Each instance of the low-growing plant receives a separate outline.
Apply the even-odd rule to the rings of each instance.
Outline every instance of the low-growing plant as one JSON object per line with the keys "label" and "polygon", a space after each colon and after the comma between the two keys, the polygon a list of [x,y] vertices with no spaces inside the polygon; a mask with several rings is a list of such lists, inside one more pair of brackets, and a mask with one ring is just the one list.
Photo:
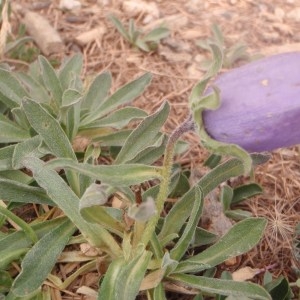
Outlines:
{"label": "low-growing plant", "polygon": [[20,59],[24,61],[31,62],[36,59],[37,55],[38,49],[34,47],[27,46],[28,42],[32,42],[32,38],[25,35],[25,27],[22,25],[19,26],[17,36],[15,37],[12,35],[11,30],[10,19],[11,11],[10,0],[5,0],[0,2],[0,19],[1,23],[0,40],[0,52],[1,56],[7,55],[14,59]]}
{"label": "low-growing plant", "polygon": [[[228,42],[226,41],[221,29],[216,23],[211,26],[212,37],[205,40],[200,40],[196,41],[196,45],[205,50],[208,51],[210,50],[210,44],[212,43],[218,45],[222,50],[224,54],[223,63],[223,68],[232,68],[237,62],[241,61],[248,62],[254,58],[247,52],[247,45],[241,42],[236,43],[231,46],[228,46]],[[204,67],[207,68],[211,64],[211,60],[204,61]]]}
{"label": "low-growing plant", "polygon": [[19,60],[30,63],[37,59],[38,55],[40,54],[40,50],[36,47],[33,44],[33,39],[29,36],[26,35],[26,29],[24,25],[20,23],[18,30],[18,31],[15,37],[11,36],[8,37],[8,40],[5,49],[5,54],[10,58]]}
{"label": "low-growing plant", "polygon": [[130,19],[129,22],[128,29],[126,29],[118,18],[112,15],[110,19],[124,39],[128,41],[131,45],[136,47],[141,50],[147,52],[155,51],[157,48],[161,39],[165,38],[170,34],[169,29],[163,26],[156,27],[149,32],[144,35],[141,30],[137,29],[133,19]]}
{"label": "low-growing plant", "polygon": [[[78,54],[65,61],[57,72],[42,55],[30,68],[27,74],[0,68],[0,98],[2,105],[0,141],[0,196],[3,201],[0,207],[1,222],[7,231],[0,234],[0,274],[2,281],[0,292],[8,299],[28,299],[36,297],[50,297],[49,288],[41,289],[45,280],[63,291],[77,278],[86,272],[100,270],[98,300],[135,299],[141,293],[149,299],[166,299],[166,290],[195,295],[195,299],[216,295],[221,299],[225,297],[251,299],[272,299],[263,287],[250,282],[238,282],[224,278],[214,278],[216,267],[228,259],[245,253],[259,242],[266,224],[266,219],[248,217],[237,223],[220,239],[199,226],[205,197],[214,189],[227,180],[251,171],[252,157],[240,148],[231,145],[222,152],[236,156],[217,164],[193,186],[188,186],[181,194],[176,189],[182,174],[174,164],[175,147],[182,134],[191,130],[199,130],[201,123],[199,116],[203,102],[214,99],[218,94],[202,95],[211,77],[218,72],[222,64],[222,51],[216,46],[211,46],[216,60],[202,81],[194,87],[190,97],[191,115],[168,136],[162,133],[161,129],[168,117],[170,105],[165,101],[158,110],[150,115],[139,109],[126,105],[142,93],[151,80],[151,74],[145,74],[122,87],[110,95],[111,77],[109,73],[100,73],[87,88],[80,78],[82,59]],[[81,261],[81,267],[63,281],[51,271],[64,251],[64,261]],[[12,212],[14,208],[30,202],[37,206],[39,216],[34,222],[27,223]],[[64,250],[65,246],[87,243],[97,251],[93,257],[70,250]],[[174,206],[165,206],[168,196],[173,193],[179,196]],[[226,203],[252,195],[246,188],[242,197],[222,197]],[[127,126],[131,120],[140,120],[139,124],[133,129]],[[15,228],[6,227],[5,219],[13,221]],[[112,198],[117,198],[122,205],[112,205]],[[133,191],[132,186],[139,186],[138,192]],[[21,270],[17,275],[15,265]],[[75,141],[79,143],[81,147],[75,147]],[[163,155],[162,164],[158,163]]]}

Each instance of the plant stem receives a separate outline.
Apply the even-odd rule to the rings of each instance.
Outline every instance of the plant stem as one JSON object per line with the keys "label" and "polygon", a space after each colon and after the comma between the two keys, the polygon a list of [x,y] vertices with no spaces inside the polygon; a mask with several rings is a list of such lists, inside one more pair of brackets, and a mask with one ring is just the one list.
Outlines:
{"label": "plant stem", "polygon": [[164,207],[164,203],[169,193],[169,185],[170,181],[173,162],[174,150],[176,143],[182,134],[191,130],[194,130],[195,125],[192,119],[191,114],[183,123],[174,130],[170,136],[165,150],[164,157],[162,172],[162,183],[161,181],[159,192],[157,196],[156,203],[156,213],[149,221],[146,225],[144,234],[142,237],[141,241],[146,247],[149,242],[154,232],[162,211]]}

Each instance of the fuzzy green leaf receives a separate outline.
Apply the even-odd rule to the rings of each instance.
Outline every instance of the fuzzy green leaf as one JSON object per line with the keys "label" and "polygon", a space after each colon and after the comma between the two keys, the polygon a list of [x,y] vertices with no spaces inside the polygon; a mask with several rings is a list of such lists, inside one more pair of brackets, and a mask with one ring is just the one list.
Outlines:
{"label": "fuzzy green leaf", "polygon": [[215,23],[211,26],[211,30],[213,34],[214,39],[219,47],[225,46],[224,45],[224,36],[222,32],[220,27],[216,24]]}
{"label": "fuzzy green leaf", "polygon": [[112,165],[94,165],[83,163],[77,163],[69,159],[55,159],[48,162],[46,167],[54,169],[58,167],[63,168],[69,168],[83,174],[107,184],[114,186],[126,186],[143,182],[149,180],[161,177],[159,167],[150,166],[138,164]]}
{"label": "fuzzy green leaf", "polygon": [[224,185],[221,190],[220,199],[223,208],[223,212],[231,208],[230,207],[233,195],[233,190],[230,186],[226,185]]}
{"label": "fuzzy green leaf", "polygon": [[148,114],[146,112],[140,109],[132,107],[127,107],[115,111],[105,117],[101,118],[101,119],[88,124],[87,126],[83,127],[80,128],[85,129],[92,128],[107,127],[111,127],[116,129],[120,129],[127,125],[130,121],[137,119],[145,118]]}
{"label": "fuzzy green leaf", "polygon": [[66,133],[70,141],[72,141],[78,133],[78,129],[80,124],[80,99],[77,99],[78,101],[70,107],[69,106],[66,118]]}
{"label": "fuzzy green leaf", "polygon": [[71,85],[76,75],[80,75],[83,63],[83,58],[81,54],[77,54],[69,58],[63,63],[58,72],[58,77],[63,90],[65,90],[72,87]]}
{"label": "fuzzy green leaf", "polygon": [[7,170],[13,169],[12,168],[12,157],[14,152],[15,146],[16,145],[11,145],[1,148],[0,149],[0,171]]}
{"label": "fuzzy green leaf", "polygon": [[170,254],[171,258],[178,261],[182,258],[189,246],[191,242],[195,232],[197,224],[198,224],[202,213],[203,203],[203,193],[202,193],[200,188],[197,186],[195,189],[195,199],[191,215],[183,232],[175,246],[174,246],[170,252]]}
{"label": "fuzzy green leaf", "polygon": [[235,296],[239,296],[239,300],[245,297],[249,297],[250,299],[263,300],[271,300],[272,298],[264,288],[258,285],[253,283],[243,282],[239,282],[228,280],[219,279],[200,276],[191,275],[183,274],[175,274],[170,276],[171,280],[183,285],[198,289],[203,292],[210,293],[218,294],[228,296],[232,295]]}
{"label": "fuzzy green leaf", "polygon": [[82,97],[81,93],[78,91],[74,89],[68,89],[64,91],[62,97],[62,103],[61,107],[66,108],[67,108],[74,105],[80,101]]}
{"label": "fuzzy green leaf", "polygon": [[115,26],[119,32],[123,37],[124,38],[128,41],[130,41],[130,37],[128,33],[121,22],[120,22],[118,18],[112,15],[109,16],[109,17],[112,22]]}
{"label": "fuzzy green leaf", "polygon": [[26,255],[23,260],[21,266],[22,270],[15,280],[12,287],[12,293],[18,296],[24,296],[31,293],[41,286],[43,282],[51,271],[55,264],[59,256],[69,240],[70,236],[74,233],[76,229],[72,223],[68,219],[67,221],[51,231],[38,241]]}
{"label": "fuzzy green leaf", "polygon": [[140,123],[138,127],[134,129],[127,139],[124,145],[118,155],[115,161],[116,164],[125,163],[131,160],[140,152],[153,143],[153,139],[157,136],[162,126],[165,122],[168,116],[170,108],[168,102],[165,102],[155,113],[147,117]]}
{"label": "fuzzy green leaf", "polygon": [[44,85],[40,82],[28,74],[20,72],[16,74],[17,78],[28,88],[30,95],[30,97],[39,103],[50,103],[50,96]]}
{"label": "fuzzy green leaf", "polygon": [[0,178],[3,179],[11,180],[24,184],[29,184],[33,181],[32,177],[28,175],[22,171],[18,170],[8,170],[4,171],[0,171]]}
{"label": "fuzzy green leaf", "polygon": [[199,272],[210,267],[213,267],[232,257],[240,255],[248,251],[257,244],[262,236],[267,223],[266,219],[260,218],[248,218],[236,224],[216,243],[202,252],[184,261],[180,262],[174,273],[191,272]]}
{"label": "fuzzy green leaf", "polygon": [[268,290],[272,298],[272,300],[288,300],[292,299],[293,294],[291,288],[287,279],[281,275],[280,277],[276,279],[269,283],[265,286],[267,290]]}
{"label": "fuzzy green leaf", "polygon": [[32,242],[33,243],[37,242],[38,239],[35,233],[29,225],[24,221],[8,209],[4,207],[0,206],[0,215],[2,215],[10,219],[15,223],[23,230],[26,235]]}
{"label": "fuzzy green leaf", "polygon": [[31,127],[26,117],[24,110],[23,111],[21,107],[16,107],[12,109],[11,110],[12,118],[18,125],[24,129],[28,130],[29,131]]}
{"label": "fuzzy green leaf", "polygon": [[233,197],[231,203],[231,204],[235,204],[240,202],[251,197],[261,194],[263,191],[263,189],[258,184],[254,183],[250,183],[250,184],[240,186],[234,189],[233,193]]}
{"label": "fuzzy green leaf", "polygon": [[236,221],[242,220],[248,218],[252,216],[252,214],[251,212],[239,209],[234,209],[236,210],[231,210],[225,211],[225,213],[226,217],[230,218]]}
{"label": "fuzzy green leaf", "polygon": [[168,140],[167,136],[162,134],[158,134],[158,137],[153,140],[156,140],[152,145],[147,147],[141,151],[131,160],[126,163],[131,163],[146,164],[150,165],[160,158],[161,158],[164,153],[165,148]]}
{"label": "fuzzy green leaf", "polygon": [[125,129],[127,130],[122,130],[118,131],[108,134],[103,134],[97,137],[93,138],[93,141],[96,142],[101,142],[99,143],[103,146],[111,146],[122,147],[124,144],[129,135],[131,134],[132,130]]}
{"label": "fuzzy green leaf", "polygon": [[11,121],[6,117],[4,115],[0,114],[0,129],[1,127],[0,136],[0,143],[4,144],[5,143],[11,143],[23,141],[30,137],[29,131],[22,128],[15,123]]}
{"label": "fuzzy green leaf", "polygon": [[89,241],[92,244],[96,246],[101,246],[105,245],[111,252],[115,254],[119,252],[119,247],[111,235],[104,229],[96,224],[90,225],[82,218],[79,212],[79,199],[63,179],[55,171],[45,167],[45,163],[34,157],[26,157],[23,162],[25,167],[31,170],[36,181],[46,192],[52,201],[56,203],[65,214],[78,228]]}
{"label": "fuzzy green leaf", "polygon": [[43,139],[45,143],[49,148],[52,152],[52,153],[58,157],[62,157],[71,158],[76,160],[76,156],[73,150],[70,142],[57,120],[52,117],[41,105],[32,100],[28,99],[24,99],[22,103],[25,112],[29,122],[36,132],[38,132]]}
{"label": "fuzzy green leaf", "polygon": [[86,124],[88,119],[89,122],[102,117],[111,112],[119,106],[127,103],[133,100],[141,94],[150,82],[152,77],[150,73],[147,73],[132,81],[128,83],[119,89],[98,106],[95,110],[90,113],[84,120],[83,124]]}
{"label": "fuzzy green leaf", "polygon": [[[165,219],[159,238],[162,238],[174,233],[179,233],[180,229],[184,224],[186,220],[191,214],[194,200],[195,191],[195,187],[193,187],[178,201],[175,204],[169,212]],[[203,197],[204,197],[221,183],[233,177],[241,175],[243,172],[243,165],[241,161],[236,159],[231,159],[219,165],[204,176],[200,179],[196,185],[200,187],[203,193]]]}
{"label": "fuzzy green leaf", "polygon": [[[18,231],[16,231],[8,234],[0,239],[0,257],[2,257],[8,252],[12,252],[14,249],[29,248],[32,244],[30,240],[22,230]],[[58,217],[60,218],[53,219],[49,221],[45,221],[41,223],[37,223],[32,225],[30,225],[36,234],[39,239],[49,232],[61,225],[61,224],[66,222],[67,218],[65,217]]]}
{"label": "fuzzy green leaf", "polygon": [[197,227],[195,231],[195,235],[194,238],[191,243],[190,247],[194,248],[197,247],[214,243],[218,238],[218,236],[217,235],[206,230],[200,227]]}
{"label": "fuzzy green leaf", "polygon": [[41,144],[42,142],[42,138],[38,135],[31,138],[29,138],[24,141],[17,144],[14,149],[12,159],[12,167],[15,169],[20,169],[23,167],[22,162],[24,158],[24,157],[29,155],[39,157],[42,155],[39,151],[38,148]]}
{"label": "fuzzy green leaf", "polygon": [[32,42],[33,40],[33,38],[29,36],[25,36],[21,37],[18,37],[17,39],[10,42],[6,41],[5,50],[5,54],[6,54],[11,51],[15,49],[23,46],[28,42]]}
{"label": "fuzzy green leaf", "polygon": [[[82,124],[88,124],[92,121],[98,119],[98,115],[94,113],[95,109],[100,106],[107,97],[108,94],[111,87],[112,81],[111,74],[108,72],[103,72],[95,77],[95,78],[89,87],[85,96],[83,99],[82,107],[87,109],[89,112],[86,117],[82,120]],[[102,114],[101,110],[99,110],[99,113]],[[91,117],[91,113],[92,115],[94,117]]]}
{"label": "fuzzy green leaf", "polygon": [[[28,120],[33,128],[42,138],[44,142],[48,147],[53,154],[58,157],[63,157],[70,158],[76,161],[77,159],[70,142],[67,136],[57,120],[50,114],[39,104],[35,102],[30,99],[24,99],[22,103],[23,108],[26,114]],[[72,187],[75,192],[79,195],[80,193],[79,189],[80,187],[78,180],[78,176],[73,172],[67,172],[66,174],[68,181]]]}
{"label": "fuzzy green leaf", "polygon": [[151,257],[151,253],[143,249],[143,247],[140,247],[134,257],[127,261],[123,258],[119,258],[111,263],[102,283],[100,287],[98,296],[98,300],[135,300],[137,295]]}
{"label": "fuzzy green leaf", "polygon": [[[15,249],[11,249],[10,251],[5,251],[0,257],[0,270],[6,269],[6,268],[12,261],[17,260],[29,250],[29,248],[19,248]],[[1,284],[0,286],[1,288]]]}
{"label": "fuzzy green leaf", "polygon": [[51,199],[47,195],[44,190],[40,188],[27,185],[13,180],[5,179],[0,178],[0,198],[5,201],[17,202],[20,203],[29,203],[44,204],[53,206],[55,205]]}
{"label": "fuzzy green leaf", "polygon": [[143,37],[143,41],[147,42],[151,41],[155,42],[159,42],[160,40],[169,36],[170,32],[171,31],[167,28],[163,27],[159,27],[152,30],[147,34]]}
{"label": "fuzzy green leaf", "polygon": [[150,52],[151,51],[151,47],[150,49],[148,42],[147,44],[143,39],[138,38],[140,39],[137,39],[134,43],[135,46],[142,50],[146,52]]}
{"label": "fuzzy green leaf", "polygon": [[61,84],[56,73],[54,69],[46,58],[42,56],[39,56],[38,59],[42,74],[42,76],[44,83],[46,87],[52,95],[53,98],[56,105],[56,108],[59,108],[61,106],[62,96],[63,92]]}
{"label": "fuzzy green leaf", "polygon": [[28,94],[24,88],[11,72],[4,69],[0,68],[0,102],[2,102],[7,106],[10,108],[18,107],[21,103],[22,99],[27,96],[28,96]]}
{"label": "fuzzy green leaf", "polygon": [[160,283],[153,291],[153,298],[151,299],[156,300],[167,300],[165,293],[165,289],[164,288],[163,283]]}

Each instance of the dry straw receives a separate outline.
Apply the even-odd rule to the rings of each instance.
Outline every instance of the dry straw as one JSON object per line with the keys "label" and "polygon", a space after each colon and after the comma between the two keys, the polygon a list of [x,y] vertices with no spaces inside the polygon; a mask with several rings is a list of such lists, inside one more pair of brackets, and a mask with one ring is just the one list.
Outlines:
{"label": "dry straw", "polygon": [[8,12],[9,0],[5,0],[3,3],[2,11],[1,15],[2,19],[2,24],[0,32],[0,55],[2,59],[4,57],[6,44],[8,34],[11,32],[11,26],[9,21]]}

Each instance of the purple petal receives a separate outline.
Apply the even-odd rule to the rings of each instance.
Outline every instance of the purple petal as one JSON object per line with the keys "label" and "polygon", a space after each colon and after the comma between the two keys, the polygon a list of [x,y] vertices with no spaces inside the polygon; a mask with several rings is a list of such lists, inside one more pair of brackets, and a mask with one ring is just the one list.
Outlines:
{"label": "purple petal", "polygon": [[236,144],[251,152],[271,151],[278,148],[291,146],[296,144],[300,144],[300,52],[281,54],[259,60],[228,72],[218,77],[214,83],[221,91],[220,97],[221,101],[220,108],[214,111],[208,110],[204,111],[203,116],[204,123],[208,134],[215,139],[223,142]]}

